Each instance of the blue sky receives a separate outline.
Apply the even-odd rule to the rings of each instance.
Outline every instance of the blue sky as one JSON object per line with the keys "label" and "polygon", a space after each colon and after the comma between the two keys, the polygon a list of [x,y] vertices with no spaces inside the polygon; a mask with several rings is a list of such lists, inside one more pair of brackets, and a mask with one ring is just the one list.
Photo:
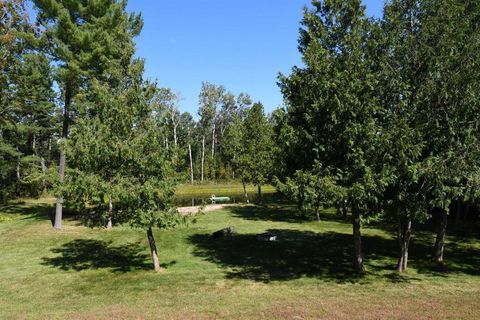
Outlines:
{"label": "blue sky", "polygon": [[[142,13],[144,21],[144,28],[141,35],[136,39],[138,56],[146,59],[146,78],[158,80],[159,86],[171,88],[182,95],[180,107],[182,111],[187,111],[196,116],[200,86],[203,80],[223,85],[234,94],[245,92],[249,93],[255,101],[262,101],[268,113],[282,103],[282,96],[276,84],[276,79],[279,72],[288,73],[292,66],[300,63],[300,56],[297,49],[297,41],[302,9],[310,0],[244,0],[240,1],[226,0],[130,0],[128,10]],[[364,0],[369,15],[380,15],[384,0]]]}

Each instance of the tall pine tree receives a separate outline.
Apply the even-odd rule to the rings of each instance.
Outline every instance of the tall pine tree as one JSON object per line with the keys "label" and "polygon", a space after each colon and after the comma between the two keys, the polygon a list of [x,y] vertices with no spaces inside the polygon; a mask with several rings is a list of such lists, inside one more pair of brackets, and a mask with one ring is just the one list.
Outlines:
{"label": "tall pine tree", "polygon": [[[60,148],[59,174],[60,182],[62,182],[65,174],[66,158],[65,146],[69,131],[69,127],[75,115],[76,107],[74,101],[78,93],[89,89],[91,79],[97,79],[101,81],[117,81],[117,74],[123,72],[122,68],[116,69],[120,65],[128,65],[134,52],[131,38],[140,32],[142,25],[142,21],[139,15],[127,14],[126,9],[127,1],[107,0],[78,1],[60,0],[33,0],[38,11],[37,20],[42,29],[42,38],[45,50],[56,67],[56,80],[62,92],[63,106],[63,117],[62,140]],[[57,196],[56,211],[54,228],[59,229],[62,225],[62,209],[63,197],[60,189]]]}

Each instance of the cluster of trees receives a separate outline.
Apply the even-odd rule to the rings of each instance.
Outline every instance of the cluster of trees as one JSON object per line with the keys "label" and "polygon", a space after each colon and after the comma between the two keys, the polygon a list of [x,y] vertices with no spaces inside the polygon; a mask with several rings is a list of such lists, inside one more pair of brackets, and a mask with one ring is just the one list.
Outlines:
{"label": "cluster of trees", "polygon": [[48,168],[58,152],[54,136],[58,126],[58,112],[55,102],[55,94],[52,88],[53,80],[52,68],[46,55],[38,51],[29,39],[39,36],[39,30],[28,21],[24,0],[10,0],[0,2],[0,144],[0,201],[4,201],[10,198],[22,195],[37,195],[48,187]]}
{"label": "cluster of trees", "polygon": [[284,136],[283,151],[286,173],[290,178],[280,183],[280,189],[308,207],[335,206],[343,211],[347,207],[352,213],[354,244],[354,267],[359,273],[364,270],[361,240],[361,219],[376,215],[397,223],[399,244],[398,271],[407,269],[408,252],[412,222],[422,222],[436,215],[440,223],[432,257],[433,261],[442,261],[448,212],[453,202],[461,205],[478,203],[480,174],[480,81],[478,72],[480,65],[479,26],[480,2],[453,0],[392,0],[386,3],[381,20],[367,17],[360,0],[313,0],[311,8],[305,9],[299,41],[299,49],[303,57],[303,67],[294,67],[289,76],[280,75],[279,84],[286,100],[287,108],[278,117],[283,125],[275,131]]}
{"label": "cluster of trees", "polygon": [[[165,107],[158,114],[158,121],[164,124],[163,145],[168,150],[179,178],[185,181],[188,179],[191,183],[218,180],[241,180],[245,183],[253,183],[260,186],[270,180],[271,172],[267,167],[272,165],[269,149],[272,150],[272,121],[265,114],[261,102],[253,103],[248,93],[241,93],[237,96],[226,90],[225,86],[202,82],[199,98],[198,121],[194,120],[192,115],[188,112],[180,113],[179,108],[180,96],[167,89],[162,89],[162,93],[157,98],[158,104]],[[256,168],[249,159],[257,156],[256,150],[261,150],[262,159]]]}
{"label": "cluster of trees", "polygon": [[381,20],[367,17],[360,0],[314,0],[311,7],[305,9],[299,41],[304,64],[278,80],[287,106],[266,116],[261,103],[256,103],[244,92],[236,96],[221,86],[204,81],[199,97],[198,122],[190,113],[180,113],[180,95],[143,78],[144,61],[135,57],[134,38],[142,31],[141,15],[126,12],[126,1],[108,0],[75,1],[63,0],[33,0],[37,22],[31,23],[26,10],[26,0],[5,0],[0,5],[0,201],[19,196],[35,196],[49,192],[57,197],[54,228],[61,228],[64,201],[81,211],[86,222],[111,228],[115,223],[128,223],[147,232],[155,270],[160,269],[152,227],[171,228],[187,218],[178,214],[172,203],[175,182],[201,183],[206,180],[236,180],[257,185],[260,197],[262,185],[274,181],[278,189],[296,201],[301,211],[313,210],[320,221],[319,207],[336,207],[346,216],[349,210],[352,214],[355,271],[364,271],[361,238],[361,220],[372,216],[394,221],[398,224],[399,254],[398,270],[405,271],[407,264],[412,222],[423,222],[435,215],[440,219],[432,260],[442,261],[447,218],[452,203],[468,208],[478,202],[480,175],[480,80],[480,34],[479,30],[480,4],[476,1],[446,0],[392,0],[386,3]]}
{"label": "cluster of trees", "polygon": [[186,217],[177,212],[172,202],[175,184],[179,179],[202,182],[207,179],[240,178],[244,183],[253,182],[260,188],[270,177],[271,126],[260,103],[253,103],[246,93],[235,96],[223,87],[203,82],[199,99],[199,122],[194,121],[190,113],[179,113],[180,97],[170,89],[162,88],[143,78],[144,60],[135,57],[134,39],[141,31],[143,23],[140,15],[126,12],[127,1],[107,0],[85,1],[51,0],[33,0],[32,4],[36,15],[36,22],[30,21],[26,0],[7,0],[0,3],[0,165],[0,194],[2,202],[15,197],[52,193],[57,197],[54,221],[54,229],[61,229],[64,202],[77,209],[86,223],[111,228],[116,223],[126,223],[146,231],[155,269],[160,269],[152,227],[169,228],[186,221]]}

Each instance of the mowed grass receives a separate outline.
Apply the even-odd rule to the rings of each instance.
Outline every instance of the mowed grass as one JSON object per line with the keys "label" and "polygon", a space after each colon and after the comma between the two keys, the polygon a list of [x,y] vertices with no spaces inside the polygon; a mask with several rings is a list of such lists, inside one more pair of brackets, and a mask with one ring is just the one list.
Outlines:
{"label": "mowed grass", "polygon": [[[355,277],[351,267],[351,226],[327,211],[323,212],[323,221],[319,223],[298,217],[294,208],[286,204],[252,205],[212,212],[198,217],[197,223],[167,231],[155,231],[161,261],[167,270],[159,275],[151,271],[147,240],[143,231],[117,225],[112,231],[86,228],[77,221],[67,217],[62,231],[53,231],[49,217],[53,207],[50,201],[29,200],[0,207],[0,315],[1,319],[480,319],[480,247],[478,233],[448,237],[444,266],[433,265],[427,261],[434,235],[429,231],[415,232],[412,240],[410,270],[401,276],[394,269],[397,244],[391,232],[382,228],[367,227],[363,229],[364,248],[368,272],[365,276]],[[214,240],[210,233],[226,226],[234,226],[238,234]],[[279,239],[275,242],[257,242],[256,234],[265,231],[275,233]]]}
{"label": "mowed grass", "polygon": [[[219,183],[217,184],[209,182],[204,183],[206,184],[181,184],[177,186],[176,196],[187,196],[206,195],[217,194],[215,195],[230,194],[239,194],[243,193],[243,186],[240,184],[232,182],[233,183]],[[272,193],[276,191],[274,187],[270,185],[262,186],[262,193]],[[246,188],[249,194],[253,193],[257,193],[258,190],[256,186],[252,185],[247,185]]]}

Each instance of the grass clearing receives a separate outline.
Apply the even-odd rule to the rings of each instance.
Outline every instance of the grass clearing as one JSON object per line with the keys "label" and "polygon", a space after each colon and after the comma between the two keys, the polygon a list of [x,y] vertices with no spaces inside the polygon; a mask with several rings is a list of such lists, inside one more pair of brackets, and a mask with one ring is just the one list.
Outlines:
{"label": "grass clearing", "polygon": [[[214,184],[216,183],[194,184],[195,185],[187,184],[182,184],[178,185],[176,195],[179,196],[212,195],[211,194],[221,195],[224,194],[239,194],[243,193],[243,186],[240,184],[231,182],[233,183],[222,183]],[[276,192],[275,188],[270,185],[262,186],[262,193],[271,193]],[[247,185],[246,188],[248,193],[257,193],[257,187],[253,185]]]}
{"label": "grass clearing", "polygon": [[[9,218],[0,222],[0,319],[206,319],[219,318],[242,319],[363,319],[367,318],[412,319],[480,319],[480,243],[478,234],[448,237],[444,265],[440,267],[431,264],[428,259],[434,236],[431,232],[414,230],[409,271],[401,276],[393,270],[396,260],[397,243],[393,234],[386,229],[375,227],[364,227],[364,248],[368,272],[362,277],[353,276],[351,265],[351,225],[338,219],[329,212],[323,212],[323,222],[305,221],[296,216],[293,207],[282,204],[229,208],[199,216],[197,223],[169,231],[155,231],[160,261],[167,270],[159,275],[151,271],[147,240],[144,232],[121,226],[110,231],[86,228],[73,219],[66,219],[64,230],[53,231],[49,215],[53,207],[50,200],[25,201],[0,208],[0,216]],[[238,233],[230,237],[211,239],[210,233],[226,226],[234,226]],[[255,234],[268,230],[278,235],[278,242],[257,242]]]}

